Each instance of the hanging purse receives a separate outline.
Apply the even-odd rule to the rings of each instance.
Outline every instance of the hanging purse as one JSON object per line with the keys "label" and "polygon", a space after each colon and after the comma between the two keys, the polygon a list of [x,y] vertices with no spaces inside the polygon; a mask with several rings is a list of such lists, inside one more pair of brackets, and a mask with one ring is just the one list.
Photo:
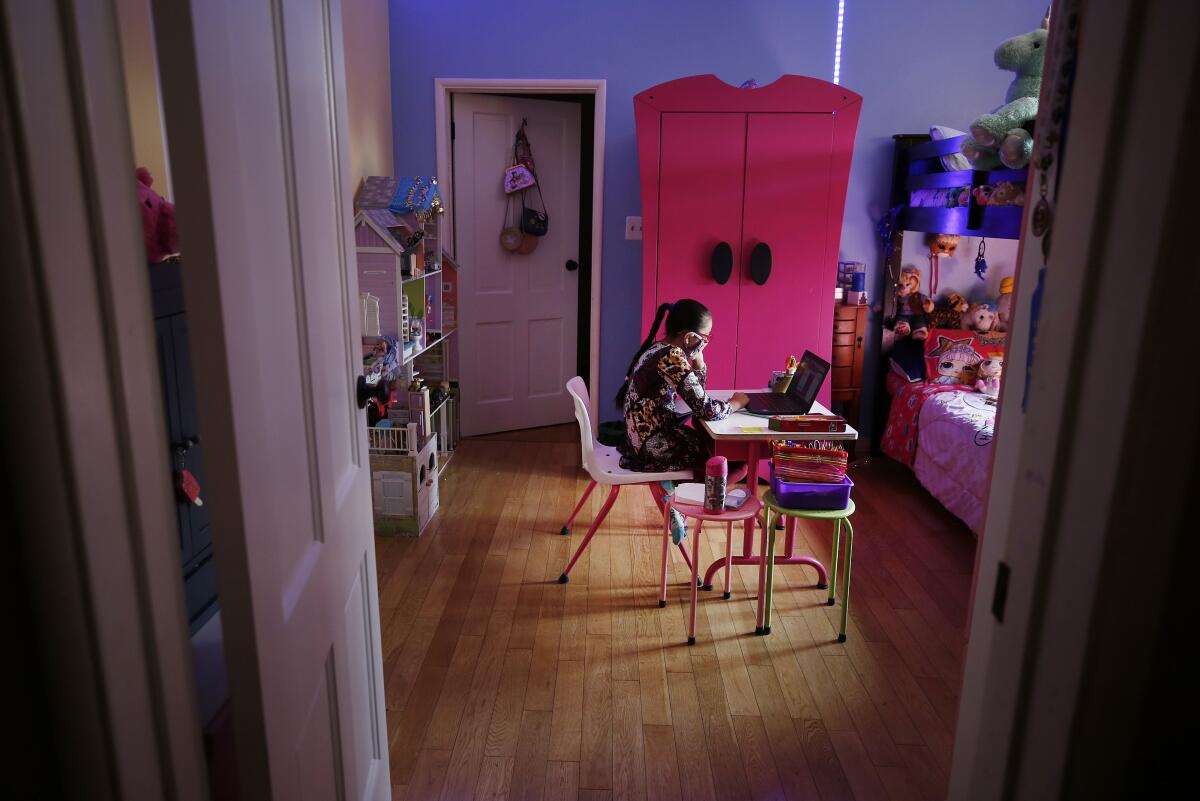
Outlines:
{"label": "hanging purse", "polygon": [[506,252],[515,253],[520,251],[523,239],[530,238],[523,234],[518,226],[519,222],[514,219],[513,224],[509,224],[509,218],[513,202],[510,195],[506,205],[506,209],[499,238],[500,245]]}
{"label": "hanging purse", "polygon": [[545,236],[548,231],[548,215],[545,209],[545,205],[539,184],[536,188],[542,209],[538,210],[524,205],[524,200],[528,193],[522,194],[522,211],[520,221],[520,228],[525,233],[537,237]]}
{"label": "hanging purse", "polygon": [[512,194],[536,185],[536,179],[531,149],[525,130],[527,123],[524,119],[514,139],[513,158],[512,165],[507,168],[504,173],[503,185],[504,191],[508,194]]}

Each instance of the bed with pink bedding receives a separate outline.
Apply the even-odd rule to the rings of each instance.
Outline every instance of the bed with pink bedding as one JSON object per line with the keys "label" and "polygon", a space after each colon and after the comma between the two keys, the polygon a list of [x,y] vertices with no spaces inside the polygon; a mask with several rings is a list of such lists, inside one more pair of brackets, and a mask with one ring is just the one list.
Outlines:
{"label": "bed with pink bedding", "polygon": [[882,445],[886,454],[912,467],[919,481],[946,508],[962,520],[977,534],[982,532],[988,490],[991,453],[996,407],[988,403],[986,396],[961,385],[936,385],[925,382],[895,383],[888,379],[893,401]]}

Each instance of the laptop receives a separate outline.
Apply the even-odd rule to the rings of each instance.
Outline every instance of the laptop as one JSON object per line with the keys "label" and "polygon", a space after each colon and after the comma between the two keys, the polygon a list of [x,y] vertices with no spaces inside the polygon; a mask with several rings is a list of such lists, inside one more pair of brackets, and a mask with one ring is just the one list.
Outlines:
{"label": "laptop", "polygon": [[830,363],[809,351],[804,352],[786,394],[770,392],[760,393],[748,393],[749,401],[745,409],[749,413],[763,416],[808,414],[830,368]]}

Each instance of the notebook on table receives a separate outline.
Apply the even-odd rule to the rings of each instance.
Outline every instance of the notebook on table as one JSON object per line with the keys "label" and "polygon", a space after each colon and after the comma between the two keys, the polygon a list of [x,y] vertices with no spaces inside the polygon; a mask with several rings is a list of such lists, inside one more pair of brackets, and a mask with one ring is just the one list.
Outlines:
{"label": "notebook on table", "polygon": [[805,351],[801,359],[786,393],[765,392],[748,394],[749,400],[745,410],[752,414],[765,416],[780,415],[803,415],[809,412],[830,368],[830,363],[809,351]]}

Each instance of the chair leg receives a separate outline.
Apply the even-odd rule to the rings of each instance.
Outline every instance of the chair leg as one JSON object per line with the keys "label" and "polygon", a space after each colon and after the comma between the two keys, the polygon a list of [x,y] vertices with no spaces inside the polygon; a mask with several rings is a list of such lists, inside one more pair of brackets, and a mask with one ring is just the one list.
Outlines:
{"label": "chair leg", "polygon": [[771,518],[771,510],[764,510],[765,519],[760,542],[760,551],[761,557],[759,565],[758,588],[758,607],[756,619],[756,634],[762,634],[764,626],[764,616],[765,608],[767,563],[769,558],[767,550],[768,536],[768,530],[773,530],[773,522]]}
{"label": "chair leg", "polygon": [[733,541],[733,523],[728,523],[727,534],[727,540],[725,560],[724,593],[724,599],[728,600],[731,596],[731,575],[732,563]]}
{"label": "chair leg", "polygon": [[854,534],[852,524],[847,516],[845,523],[847,531],[844,560],[845,570],[843,585],[843,598],[839,642],[845,642],[850,601],[850,590],[852,555]]}
{"label": "chair leg", "polygon": [[775,528],[771,528],[768,533],[768,541],[766,553],[766,577],[764,622],[762,634],[769,635],[771,631],[773,596],[773,583],[775,568],[774,555],[776,540]]}
{"label": "chair leg", "polygon": [[833,606],[836,602],[836,593],[838,569],[841,544],[841,524],[842,520],[840,518],[835,521],[835,531],[833,537],[832,545],[831,562],[829,572],[829,593],[827,601],[827,606]]}
{"label": "chair leg", "polygon": [[670,520],[669,515],[664,512],[663,516],[662,549],[662,559],[660,581],[659,608],[665,608],[667,600],[667,572],[670,538]]}
{"label": "chair leg", "polygon": [[607,515],[619,493],[620,485],[612,485],[610,492],[599,513],[589,528],[586,534],[559,579],[559,583],[567,584],[569,573],[582,554]]}
{"label": "chair leg", "polygon": [[688,645],[695,644],[696,623],[699,583],[698,576],[699,554],[702,529],[702,520],[697,520],[696,530],[693,543],[692,564],[692,580],[690,588],[690,605],[688,639]]}
{"label": "chair leg", "polygon": [[572,524],[582,507],[586,502],[597,485],[597,483],[593,478],[590,482],[566,523],[560,530],[560,534],[564,536],[569,535]]}

